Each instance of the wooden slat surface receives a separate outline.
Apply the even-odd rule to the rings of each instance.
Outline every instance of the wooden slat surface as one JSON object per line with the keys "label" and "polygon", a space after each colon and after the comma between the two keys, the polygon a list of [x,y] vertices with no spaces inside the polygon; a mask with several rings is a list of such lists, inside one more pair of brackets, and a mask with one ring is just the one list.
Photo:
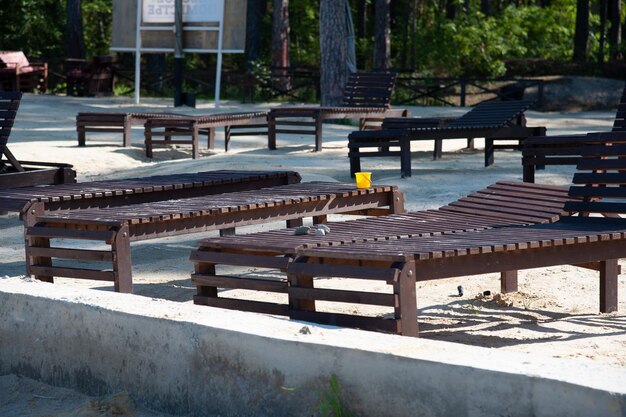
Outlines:
{"label": "wooden slat surface", "polygon": [[209,216],[222,213],[232,213],[276,206],[286,206],[306,202],[322,202],[337,198],[371,194],[391,193],[392,187],[386,186],[378,186],[371,189],[361,190],[349,184],[312,182],[279,186],[256,190],[229,193],[208,196],[108,208],[90,209],[67,212],[55,212],[40,217],[40,221],[82,224],[94,224],[117,221],[132,224],[149,223],[166,221],[189,217]]}
{"label": "wooden slat surface", "polygon": [[281,171],[251,171],[222,170],[183,174],[162,175],[139,178],[134,178],[119,180],[110,180],[68,184],[40,187],[28,187],[5,190],[0,190],[0,207],[4,199],[10,199],[15,206],[15,200],[22,200],[25,204],[29,202],[52,202],[89,199],[105,198],[116,195],[127,195],[188,188],[208,187],[229,184],[235,184],[260,180],[266,178],[275,178],[291,176],[299,177],[297,173]]}

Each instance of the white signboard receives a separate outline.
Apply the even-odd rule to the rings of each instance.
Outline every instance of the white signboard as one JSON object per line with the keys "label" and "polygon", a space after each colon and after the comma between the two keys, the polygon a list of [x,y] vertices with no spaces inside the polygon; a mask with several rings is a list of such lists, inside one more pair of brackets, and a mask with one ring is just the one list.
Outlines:
{"label": "white signboard", "polygon": [[[221,22],[223,18],[224,8],[224,0],[183,0],[183,22]],[[143,23],[174,23],[175,5],[175,0],[143,0]]]}

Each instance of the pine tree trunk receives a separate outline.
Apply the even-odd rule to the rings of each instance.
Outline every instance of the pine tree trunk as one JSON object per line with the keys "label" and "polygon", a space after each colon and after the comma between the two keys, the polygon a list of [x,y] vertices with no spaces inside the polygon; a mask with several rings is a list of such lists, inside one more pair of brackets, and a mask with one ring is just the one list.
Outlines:
{"label": "pine tree trunk", "polygon": [[346,15],[348,0],[320,0],[320,41],[321,69],[320,78],[321,102],[322,106],[332,106],[341,104],[349,72],[347,64],[348,58],[348,47],[346,39],[348,35],[348,29],[346,25]]}
{"label": "pine tree trunk", "polygon": [[377,69],[386,69],[390,67],[390,33],[389,10],[390,0],[375,0],[375,41],[374,48],[373,67]]}
{"label": "pine tree trunk", "polygon": [[273,77],[274,87],[285,92],[291,90],[291,81],[289,77],[287,68],[290,66],[289,53],[289,36],[290,32],[289,13],[288,7],[289,5],[289,0],[273,0],[272,40],[271,45],[271,66],[275,69],[272,71]]}
{"label": "pine tree trunk", "polygon": [[573,60],[579,62],[586,62],[588,59],[589,51],[588,47],[589,31],[589,0],[577,0],[577,7],[574,42]]}
{"label": "pine tree trunk", "polygon": [[621,0],[609,0],[608,5],[608,13],[610,22],[609,41],[610,57],[614,60],[620,59],[621,35],[622,28],[621,27]]}
{"label": "pine tree trunk", "polygon": [[252,67],[252,63],[261,58],[262,36],[262,19],[266,3],[265,0],[247,0],[247,7],[246,40],[246,62],[247,70],[250,71]]}
{"label": "pine tree trunk", "polygon": [[66,43],[67,58],[76,58],[81,59],[85,58],[85,48],[83,30],[81,7],[81,0],[67,0],[66,8],[67,14]]}

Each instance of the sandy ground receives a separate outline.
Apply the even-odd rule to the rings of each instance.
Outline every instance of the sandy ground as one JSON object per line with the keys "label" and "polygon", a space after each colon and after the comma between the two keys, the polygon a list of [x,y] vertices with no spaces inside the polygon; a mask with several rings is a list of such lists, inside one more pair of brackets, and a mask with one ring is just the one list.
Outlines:
{"label": "sandy ground", "polygon": [[[626,297],[620,295],[619,314],[598,314],[598,273],[567,266],[520,271],[520,292],[499,296],[499,275],[492,274],[419,283],[417,291],[421,337],[465,344],[615,365],[626,367]],[[87,147],[79,148],[76,141],[75,116],[78,111],[116,110],[173,111],[170,100],[147,99],[140,107],[127,98],[99,99],[25,95],[8,145],[19,159],[73,163],[80,181],[221,169],[288,169],[300,172],[304,180],[350,181],[346,137],[355,127],[347,125],[324,125],[324,150],[320,153],[313,152],[313,138],[294,135],[279,135],[278,150],[268,151],[265,137],[234,137],[229,153],[223,152],[223,131],[218,131],[215,150],[202,149],[202,159],[190,160],[190,149],[186,147],[156,149],[153,161],[144,157],[142,129],[133,130],[133,147],[121,148],[121,134],[106,134],[87,136]],[[519,151],[496,151],[495,166],[483,168],[483,140],[477,139],[477,150],[464,150],[465,140],[445,141],[443,160],[432,161],[432,142],[414,144],[413,177],[401,180],[397,160],[391,158],[365,159],[362,169],[372,171],[375,184],[396,184],[406,194],[406,207],[411,210],[435,208],[499,180],[521,180],[521,160]],[[195,290],[188,277],[193,267],[187,257],[202,234],[134,243],[132,252],[135,292],[140,295],[190,303]],[[550,134],[610,130],[614,112],[601,111],[560,114],[528,111],[528,125],[546,125]],[[0,216],[0,276],[18,276],[24,273],[22,226],[15,214]],[[572,167],[549,167],[547,171],[538,173],[537,182],[568,185],[573,171]],[[460,108],[410,107],[412,115],[459,115],[466,111]],[[95,282],[58,279],[56,285],[87,286],[110,292],[111,286]],[[249,111],[267,108],[269,105],[242,105],[238,103],[224,103],[217,111]],[[200,114],[216,111],[212,103],[200,103],[197,109],[184,109],[188,113]],[[239,232],[249,232],[281,227],[281,223],[243,229]],[[246,273],[276,276],[272,271],[247,271]],[[463,298],[457,295],[458,284],[466,289]],[[622,275],[619,289],[624,292],[626,279]],[[481,295],[488,289],[493,295],[488,298]],[[47,415],[66,415],[67,410],[55,414],[49,411]],[[366,311],[377,315],[385,312]]]}

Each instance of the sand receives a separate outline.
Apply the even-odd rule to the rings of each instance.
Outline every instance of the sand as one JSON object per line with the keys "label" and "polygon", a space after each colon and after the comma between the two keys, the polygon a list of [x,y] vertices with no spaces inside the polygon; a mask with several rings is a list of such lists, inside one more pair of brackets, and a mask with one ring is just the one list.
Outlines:
{"label": "sand", "polygon": [[[619,313],[598,314],[598,273],[567,266],[520,271],[520,292],[500,296],[498,273],[420,283],[417,290],[421,337],[484,347],[621,366],[626,367],[626,297],[620,296]],[[234,137],[228,154],[223,151],[223,132],[218,130],[215,150],[201,149],[201,159],[191,160],[189,147],[157,148],[151,161],[144,156],[142,129],[134,129],[132,148],[121,148],[121,134],[88,135],[87,147],[79,148],[77,144],[74,117],[78,111],[116,110],[173,111],[170,99],[148,99],[139,107],[126,98],[77,98],[25,95],[9,143],[10,148],[19,159],[64,162],[73,164],[81,181],[219,169],[262,169],[297,170],[305,181],[319,180],[350,182],[346,135],[355,127],[335,124],[324,126],[324,147],[321,153],[313,152],[313,138],[294,135],[279,135],[278,150],[268,151],[265,137]],[[464,150],[465,140],[445,141],[443,160],[432,161],[432,142],[414,144],[413,177],[401,179],[398,160],[392,159],[366,159],[362,168],[373,172],[374,184],[396,184],[406,194],[406,207],[411,210],[435,208],[499,180],[521,180],[521,160],[519,151],[496,151],[494,166],[483,168],[483,140],[477,139],[477,150]],[[197,240],[213,234],[191,235],[135,243],[132,251],[135,292],[140,295],[190,303],[195,290],[188,278],[193,266],[187,259]],[[600,111],[561,114],[526,112],[529,125],[546,125],[550,134],[579,133],[611,129],[614,112]],[[18,276],[24,273],[22,226],[15,214],[0,216],[0,276]],[[565,185],[570,182],[573,167],[550,167],[537,175],[537,182]],[[459,115],[466,110],[458,108],[410,107],[412,115]],[[99,291],[112,291],[111,285],[95,282],[59,279],[55,285],[92,287]],[[270,104],[254,105],[226,102],[217,111],[248,111],[267,108]],[[199,103],[198,109],[183,109],[188,113],[198,114],[216,111],[211,103]],[[242,228],[241,233],[281,227],[276,224]],[[464,297],[457,296],[457,285],[464,286]],[[623,275],[619,280],[620,291],[625,291],[625,279]],[[252,273],[273,274],[266,271],[248,271]],[[493,294],[488,297],[481,296],[487,290]]]}

